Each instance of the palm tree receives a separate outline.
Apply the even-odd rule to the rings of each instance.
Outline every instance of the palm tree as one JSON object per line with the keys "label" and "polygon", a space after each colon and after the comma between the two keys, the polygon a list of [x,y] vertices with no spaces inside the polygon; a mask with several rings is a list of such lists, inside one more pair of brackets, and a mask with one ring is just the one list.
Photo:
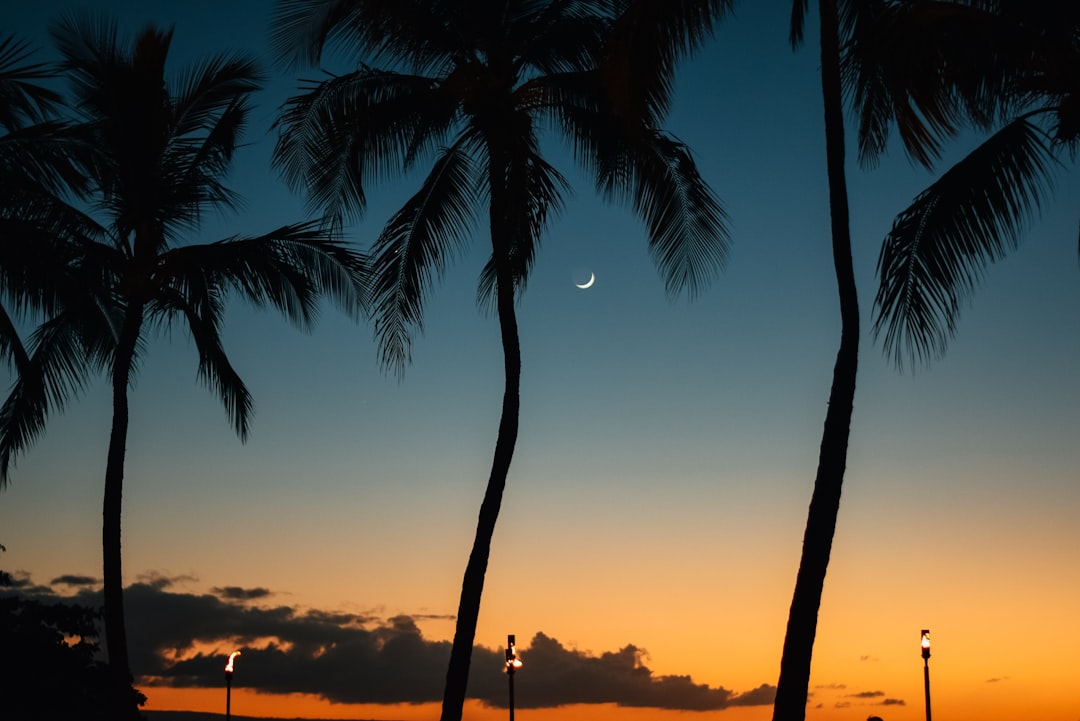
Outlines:
{"label": "palm tree", "polygon": [[71,16],[53,25],[52,33],[72,88],[72,108],[78,115],[80,131],[93,151],[78,162],[86,183],[88,213],[70,205],[64,212],[80,222],[48,225],[48,231],[65,231],[53,246],[53,276],[61,302],[34,333],[31,372],[22,374],[0,412],[0,464],[4,468],[42,432],[50,403],[87,383],[89,370],[105,369],[112,385],[112,425],[108,448],[103,509],[104,613],[108,658],[117,693],[114,719],[138,717],[130,692],[131,679],[123,611],[121,555],[121,506],[129,415],[128,392],[143,354],[147,332],[179,321],[190,332],[199,356],[199,376],[223,402],[236,432],[245,439],[253,411],[252,398],[222,349],[221,328],[227,294],[236,292],[257,306],[273,306],[301,328],[314,322],[321,297],[328,296],[355,314],[364,298],[364,262],[317,223],[292,224],[260,236],[234,237],[207,244],[181,244],[183,232],[196,229],[205,210],[234,208],[237,196],[223,184],[260,77],[251,59],[216,56],[185,71],[174,83],[165,73],[172,32],[147,26],[128,47],[118,39],[116,22],[89,16]]}
{"label": "palm tree", "polygon": [[[891,126],[895,124],[908,156],[930,168],[940,156],[943,142],[968,125],[987,129],[1003,117],[1010,121],[923,193],[898,217],[881,251],[875,330],[898,365],[940,355],[953,332],[960,303],[971,295],[983,268],[1016,243],[1024,217],[1040,204],[1048,185],[1053,149],[1075,148],[1080,137],[1080,89],[1075,74],[1080,8],[1075,3],[1031,2],[1024,0],[845,0],[820,0],[823,91],[834,251],[841,296],[842,333],[796,587],[789,616],[773,719],[803,719],[817,617],[838,512],[857,369],[858,310],[851,264],[843,168],[843,96],[851,96],[858,121],[859,160],[871,167],[885,150]],[[807,0],[795,0],[791,39],[800,40]],[[1049,118],[1050,129],[1040,129],[1037,118]]]}
{"label": "palm tree", "polygon": [[881,5],[856,36],[848,52],[848,82],[861,118],[862,156],[871,160],[881,153],[894,125],[909,154],[930,170],[940,158],[944,142],[970,126],[991,135],[938,178],[898,215],[882,246],[878,264],[880,284],[875,300],[875,335],[882,338],[884,349],[898,367],[919,365],[941,357],[955,331],[960,309],[972,296],[986,267],[1019,246],[1028,219],[1048,198],[1058,160],[1075,153],[1080,141],[1080,81],[1074,70],[1080,63],[1080,7],[1075,3],[1024,0],[924,1]]}
{"label": "palm tree", "polygon": [[[841,334],[819,452],[819,459],[808,515],[799,567],[787,624],[773,714],[774,721],[799,721],[804,718],[818,614],[838,515],[845,470],[858,367],[859,315],[857,292],[853,268],[846,182],[843,107],[841,76],[841,24],[838,0],[818,0],[820,31],[820,66],[824,111],[827,172],[834,266],[837,279],[841,320]],[[794,0],[790,37],[793,47],[801,44],[808,0]]]}
{"label": "palm tree", "polygon": [[310,83],[283,107],[275,161],[293,187],[306,189],[312,205],[336,218],[365,209],[364,185],[378,176],[432,159],[422,187],[390,218],[373,248],[374,314],[383,365],[400,375],[409,361],[412,333],[422,328],[422,307],[430,286],[470,236],[473,217],[485,205],[492,255],[480,275],[479,299],[494,304],[502,339],[505,379],[502,411],[493,460],[463,581],[442,707],[442,721],[460,720],[490,547],[517,436],[521,361],[515,308],[548,221],[567,189],[564,179],[540,152],[539,132],[543,123],[562,133],[607,198],[628,201],[648,226],[649,247],[670,293],[699,291],[723,263],[728,242],[723,209],[701,177],[687,148],[660,128],[669,104],[675,60],[694,49],[729,8],[728,0],[657,2],[645,0],[393,0],[280,0],[275,19],[275,42],[280,55],[295,64],[319,62],[329,47],[343,49],[358,62],[354,69]]}

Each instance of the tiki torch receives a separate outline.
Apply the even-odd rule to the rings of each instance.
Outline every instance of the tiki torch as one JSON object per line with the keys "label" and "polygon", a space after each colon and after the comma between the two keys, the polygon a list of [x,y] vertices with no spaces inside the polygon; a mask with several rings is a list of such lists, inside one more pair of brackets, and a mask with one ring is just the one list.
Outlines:
{"label": "tiki torch", "polygon": [[930,642],[928,629],[921,630],[921,641],[922,657],[924,661],[924,679],[925,711],[926,721],[931,721],[930,677],[929,672],[928,661],[930,657]]}
{"label": "tiki torch", "polygon": [[523,664],[516,651],[515,644],[515,635],[511,634],[508,637],[507,648],[505,654],[505,669],[508,676],[509,696],[509,721],[514,721],[514,674]]}
{"label": "tiki torch", "polygon": [[242,653],[238,650],[230,654],[225,669],[225,676],[227,693],[226,694],[226,721],[229,721],[231,714],[231,692],[232,680],[234,669],[234,659]]}

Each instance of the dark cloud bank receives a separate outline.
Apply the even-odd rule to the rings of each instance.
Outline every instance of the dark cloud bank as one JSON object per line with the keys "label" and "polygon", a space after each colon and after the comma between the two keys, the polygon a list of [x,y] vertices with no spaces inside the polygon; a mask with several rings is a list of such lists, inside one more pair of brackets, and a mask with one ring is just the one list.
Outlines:
{"label": "dark cloud bank", "polygon": [[[212,594],[199,595],[169,591],[169,579],[157,577],[129,586],[124,595],[132,668],[144,686],[211,687],[222,685],[225,656],[236,647],[242,648],[233,685],[271,693],[307,692],[337,703],[419,703],[441,701],[450,642],[426,640],[410,615],[385,620],[364,615],[264,605],[273,594],[268,589],[214,588]],[[545,633],[537,633],[528,644],[520,644],[526,665],[515,680],[515,705],[522,709],[576,704],[601,704],[697,711],[772,704],[776,687],[765,684],[744,693],[694,682],[690,676],[657,676],[643,663],[644,651],[632,645],[596,656],[566,647]],[[506,707],[508,693],[503,667],[503,650],[478,647],[473,652],[469,696],[495,707]],[[70,576],[54,580],[80,591],[66,600],[97,607],[101,599],[94,579]],[[24,583],[19,591],[45,601],[58,599],[49,589]],[[215,652],[191,655],[194,648],[215,647]]]}

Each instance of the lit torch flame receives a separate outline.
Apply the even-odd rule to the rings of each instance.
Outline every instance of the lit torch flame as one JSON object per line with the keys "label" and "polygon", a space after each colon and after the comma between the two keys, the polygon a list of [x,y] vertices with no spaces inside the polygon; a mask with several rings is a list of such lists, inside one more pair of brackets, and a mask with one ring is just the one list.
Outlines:
{"label": "lit torch flame", "polygon": [[225,672],[231,674],[234,670],[234,661],[235,657],[240,656],[241,652],[238,649],[229,655],[228,662],[225,668]]}
{"label": "lit torch flame", "polygon": [[517,654],[516,649],[513,645],[510,645],[506,652],[506,670],[508,673],[512,673],[523,666],[523,663]]}

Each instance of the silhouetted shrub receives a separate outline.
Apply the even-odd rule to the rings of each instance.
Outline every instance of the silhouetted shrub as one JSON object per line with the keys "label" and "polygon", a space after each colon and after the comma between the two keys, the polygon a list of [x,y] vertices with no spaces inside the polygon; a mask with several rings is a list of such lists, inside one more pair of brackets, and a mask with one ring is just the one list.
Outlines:
{"label": "silhouetted shrub", "polygon": [[[108,719],[109,670],[107,665],[97,659],[99,632],[97,622],[100,614],[98,610],[73,604],[49,603],[9,595],[0,597],[0,652],[6,669],[0,693],[0,715],[13,721],[104,721]],[[130,688],[133,705],[142,705],[146,699],[138,690]]]}

